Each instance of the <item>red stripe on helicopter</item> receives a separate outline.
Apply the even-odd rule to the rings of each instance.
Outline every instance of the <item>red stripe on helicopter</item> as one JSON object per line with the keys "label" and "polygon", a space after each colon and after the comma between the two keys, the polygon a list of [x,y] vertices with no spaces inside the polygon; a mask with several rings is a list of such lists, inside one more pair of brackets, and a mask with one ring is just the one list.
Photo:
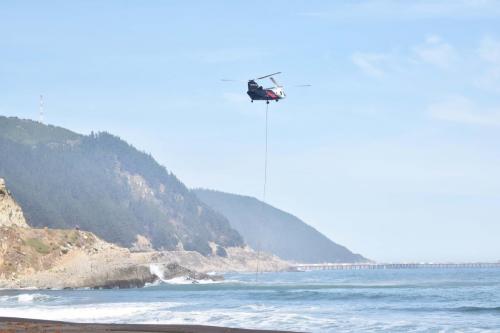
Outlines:
{"label": "red stripe on helicopter", "polygon": [[274,99],[278,98],[278,97],[275,93],[271,91],[267,91],[266,94],[267,96]]}

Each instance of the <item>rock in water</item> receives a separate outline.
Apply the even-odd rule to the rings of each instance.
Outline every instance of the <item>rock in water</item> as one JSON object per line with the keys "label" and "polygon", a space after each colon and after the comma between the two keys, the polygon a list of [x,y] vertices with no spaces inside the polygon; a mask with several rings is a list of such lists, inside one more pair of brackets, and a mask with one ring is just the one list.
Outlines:
{"label": "rock in water", "polygon": [[144,287],[146,283],[151,283],[157,280],[157,276],[151,273],[149,267],[142,265],[138,265],[134,266],[125,266],[113,269],[105,273],[107,276],[95,277],[86,282],[86,286],[96,289],[131,288]]}

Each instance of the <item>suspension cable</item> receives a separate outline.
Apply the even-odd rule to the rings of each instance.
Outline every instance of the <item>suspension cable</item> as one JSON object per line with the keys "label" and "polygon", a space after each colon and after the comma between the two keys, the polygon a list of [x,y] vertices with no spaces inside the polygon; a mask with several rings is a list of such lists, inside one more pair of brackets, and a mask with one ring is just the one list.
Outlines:
{"label": "suspension cable", "polygon": [[264,173],[263,195],[263,201],[265,204],[266,200],[266,194],[267,178],[267,174],[268,154],[268,113],[269,103],[266,103],[265,125],[265,144]]}
{"label": "suspension cable", "polygon": [[[265,216],[266,194],[267,180],[268,158],[268,116],[269,102],[266,103],[265,122],[265,143],[264,166],[264,178],[262,198],[261,213],[262,219],[265,223]],[[258,280],[259,269],[260,263],[260,245],[257,248],[257,260],[256,279],[256,283]]]}

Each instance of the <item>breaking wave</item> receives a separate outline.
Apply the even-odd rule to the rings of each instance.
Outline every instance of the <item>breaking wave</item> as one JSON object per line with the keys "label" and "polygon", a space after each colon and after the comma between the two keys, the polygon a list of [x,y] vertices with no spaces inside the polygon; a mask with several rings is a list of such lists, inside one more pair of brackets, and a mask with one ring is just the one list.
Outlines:
{"label": "breaking wave", "polygon": [[23,294],[4,296],[0,296],[0,304],[3,303],[13,303],[26,304],[38,302],[43,302],[54,301],[60,299],[57,297],[51,296],[43,294],[35,293],[36,294],[23,293]]}
{"label": "breaking wave", "polygon": [[149,288],[137,289],[35,291],[0,291],[0,316],[22,317],[80,322],[155,324],[201,324],[218,326],[299,331],[326,332],[458,332],[476,333],[485,331],[500,332],[500,275],[498,270],[484,271],[469,270],[461,274],[451,274],[447,271],[431,270],[421,270],[357,272],[268,273],[260,275],[228,273],[224,283],[197,284],[187,277],[165,279],[160,267],[153,265],[150,271],[161,278]]}
{"label": "breaking wave", "polygon": [[60,320],[72,322],[93,322],[112,323],[141,322],[140,318],[146,317],[152,313],[160,313],[172,307],[178,306],[180,303],[170,302],[154,302],[150,303],[114,303],[75,305],[42,306],[20,307],[14,307],[0,308],[1,315],[7,317],[18,317],[51,320]]}
{"label": "breaking wave", "polygon": [[[227,282],[223,280],[219,281],[215,281],[208,279],[194,279],[188,276],[183,276],[175,277],[170,279],[166,279],[163,268],[159,265],[155,264],[150,264],[149,268],[151,273],[159,278],[159,281],[152,283],[147,286],[156,286],[162,283],[169,284],[181,285],[192,284],[217,284]],[[211,272],[212,274],[207,275],[215,275],[215,273]]]}

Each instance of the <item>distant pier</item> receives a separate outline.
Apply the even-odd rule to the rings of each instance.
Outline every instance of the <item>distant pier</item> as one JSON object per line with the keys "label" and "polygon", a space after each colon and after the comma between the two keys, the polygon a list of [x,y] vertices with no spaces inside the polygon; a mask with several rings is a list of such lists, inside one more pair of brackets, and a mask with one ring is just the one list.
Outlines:
{"label": "distant pier", "polygon": [[348,264],[336,263],[314,264],[296,264],[292,266],[295,270],[299,271],[322,270],[357,270],[380,269],[414,269],[437,268],[447,269],[452,268],[500,268],[500,262],[488,263],[364,263]]}

